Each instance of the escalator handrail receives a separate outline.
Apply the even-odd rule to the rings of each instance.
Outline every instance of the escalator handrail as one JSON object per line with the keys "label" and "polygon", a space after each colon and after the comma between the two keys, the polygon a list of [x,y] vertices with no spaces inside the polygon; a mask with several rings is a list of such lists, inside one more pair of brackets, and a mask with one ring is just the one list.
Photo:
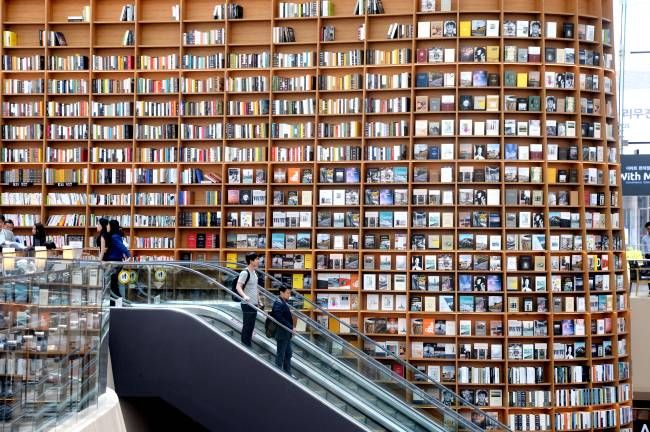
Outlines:
{"label": "escalator handrail", "polygon": [[[407,389],[422,396],[432,398],[426,392],[401,377],[394,374],[374,359],[361,351],[350,345],[342,339],[308,317],[304,317],[309,324],[321,331],[323,335],[346,347],[347,351],[355,351],[358,357],[372,364],[385,375],[390,377]],[[165,261],[163,262],[126,262],[114,263],[106,262],[106,266],[137,267],[143,265],[147,266],[168,267],[181,269],[197,275],[231,295],[235,295],[241,301],[239,294],[234,292],[213,278],[199,271],[187,266],[191,264],[202,266],[202,262],[196,263]],[[392,402],[398,402],[401,407],[401,411],[420,419],[420,422],[433,423],[432,419],[423,415],[403,400],[388,392],[361,374],[360,377],[376,387],[375,391],[379,391],[386,395]],[[438,407],[446,414],[451,415],[457,420],[472,430],[482,430],[451,408],[434,399],[430,405]],[[248,304],[265,317],[269,318],[285,330],[302,339],[305,337],[300,333],[288,328],[279,322],[267,312],[253,304]],[[277,297],[265,290],[261,293],[272,300]],[[205,267],[211,269],[224,270],[213,265]],[[320,350],[337,362],[335,357],[325,351]],[[226,270],[236,273],[231,269]]]}
{"label": "escalator handrail", "polygon": [[[351,369],[348,365],[326,351],[324,351],[308,339],[304,338],[298,338],[293,343],[295,346],[307,351],[312,355],[317,356],[322,361],[328,361],[341,366],[337,371],[358,386],[362,386],[369,381],[364,375],[359,374],[357,370]],[[234,317],[234,312],[227,307],[233,307],[232,302],[226,302],[217,307],[213,305],[177,305],[186,308],[191,308],[193,307],[206,309],[230,317]],[[431,419],[425,416],[426,421],[434,423],[438,427],[445,427],[437,423]],[[257,317],[258,323],[263,321],[263,317]],[[324,359],[324,353],[330,358]],[[385,402],[390,402],[385,398],[381,399]],[[410,410],[407,414],[414,414]],[[294,357],[297,351],[294,348]],[[399,410],[404,414],[404,410]],[[382,396],[375,393],[376,396]],[[398,409],[394,405],[393,408]],[[445,431],[448,429],[440,429]]]}
{"label": "escalator handrail", "polygon": [[[379,348],[388,356],[419,377],[424,377],[440,391],[452,395],[454,399],[460,402],[459,407],[470,409],[486,419],[486,424],[497,426],[500,430],[509,431],[510,429],[499,421],[488,415],[483,411],[440,383],[430,378],[427,374],[423,374],[410,364],[379,345],[372,339],[351,327],[347,326],[354,333],[374,346]],[[482,430],[480,427],[466,418],[451,407],[446,405],[405,378],[398,375],[392,374],[395,379],[400,381],[412,391],[422,397],[425,402],[445,412],[451,411],[458,422],[473,430]],[[354,351],[376,367],[386,369],[386,366],[339,336],[290,305],[295,315],[328,334],[349,350]],[[200,262],[184,262],[188,265],[197,265],[214,269],[234,276],[238,275],[237,271],[229,267],[202,261]],[[298,293],[300,297],[309,303],[317,310],[340,322],[338,318]],[[278,297],[261,286],[258,286],[259,290],[274,300]],[[280,283],[277,279],[265,272],[257,270],[262,274]],[[226,262],[229,264],[244,265],[241,263]],[[292,293],[297,293],[292,289]]]}
{"label": "escalator handrail", "polygon": [[[319,330],[329,338],[343,346],[348,350],[372,365],[383,374],[388,375],[402,386],[419,395],[424,401],[437,408],[470,430],[479,431],[484,430],[451,407],[443,403],[408,380],[401,376],[393,373],[383,364],[351,344],[341,337],[292,307],[292,308],[303,320]],[[212,284],[241,300],[239,293],[233,293],[231,289],[212,278],[188,266],[200,266],[233,275],[238,274],[234,269],[201,261],[194,262],[184,261],[148,261],[136,262],[132,261],[118,262],[112,262],[92,260],[74,260],[52,259],[47,258],[47,262],[60,262],[68,264],[72,262],[78,264],[90,263],[107,268],[119,266],[136,267],[172,267],[185,270],[200,276]],[[511,431],[498,420],[493,418],[446,387],[417,370],[409,363],[387,352],[393,359],[401,364],[406,368],[418,374],[417,376],[422,377],[426,376],[429,381],[440,390],[454,396],[455,400],[463,403],[459,407],[470,409],[485,418],[488,425],[497,426],[500,430]],[[278,325],[295,335],[301,334],[288,329],[278,322],[264,311],[252,305],[255,309],[266,317],[270,317]],[[260,292],[273,301],[278,297],[261,287]],[[333,315],[314,304],[309,299],[300,296],[306,301],[313,305],[318,310],[336,319]],[[406,407],[411,408],[406,402],[399,400]],[[358,336],[368,338],[357,331]],[[240,267],[240,263],[229,263]],[[370,338],[369,343],[377,344]],[[23,258],[35,260],[37,258]],[[24,274],[20,276],[27,276],[30,274]],[[418,411],[412,409],[413,413]],[[427,421],[432,420],[426,417]]]}
{"label": "escalator handrail", "polygon": [[[337,394],[337,396],[345,400],[351,405],[368,416],[378,423],[385,421],[390,423],[391,430],[403,430],[402,427],[394,422],[381,411],[364,402],[363,399],[357,398],[347,390],[344,394]],[[334,393],[341,387],[335,383],[325,374],[309,366],[307,361],[302,359],[298,355],[298,365],[301,373],[325,388]],[[173,305],[172,309],[189,310],[200,316],[205,316],[193,310],[197,309],[201,310],[212,319],[218,319],[217,316],[229,319],[233,317],[229,311],[208,306],[209,305]],[[303,338],[298,338],[296,342],[303,348],[308,347],[313,351],[322,356],[324,352],[309,341]],[[263,341],[263,345],[271,353],[274,347],[268,338],[261,336],[258,338]],[[359,374],[346,373],[346,377],[354,381],[358,384],[361,382]],[[387,420],[377,420],[377,417],[387,417]],[[221,330],[214,328],[218,332]]]}
{"label": "escalator handrail", "polygon": [[[305,302],[309,303],[312,309],[319,313],[327,315],[329,319],[333,319],[341,325],[345,325],[353,333],[359,337],[364,341],[372,345],[375,349],[379,348],[385,355],[395,361],[418,377],[425,378],[427,382],[432,384],[441,391],[452,395],[454,399],[460,402],[459,406],[480,414],[486,418],[486,422],[491,425],[496,426],[501,430],[508,431],[511,429],[498,420],[488,415],[479,408],[437,381],[432,379],[428,374],[424,374],[416,368],[409,362],[404,360],[358,330],[341,322],[340,319],[316,303],[294,290],[290,287],[294,295],[298,296]],[[243,268],[245,264],[228,261],[212,261],[220,264],[210,264],[221,270],[230,270],[234,275],[237,271],[227,266],[227,265],[236,265]],[[286,286],[286,284],[263,270],[257,269],[258,272],[267,277],[273,282]],[[304,315],[297,308],[292,307],[293,310],[301,315]],[[370,356],[367,356],[379,364],[385,366]],[[268,292],[262,285],[258,288]],[[348,345],[347,341],[339,337],[343,341]],[[433,397],[425,392],[423,392],[431,398]],[[275,295],[269,292],[270,296]],[[220,266],[222,262],[225,266]]]}

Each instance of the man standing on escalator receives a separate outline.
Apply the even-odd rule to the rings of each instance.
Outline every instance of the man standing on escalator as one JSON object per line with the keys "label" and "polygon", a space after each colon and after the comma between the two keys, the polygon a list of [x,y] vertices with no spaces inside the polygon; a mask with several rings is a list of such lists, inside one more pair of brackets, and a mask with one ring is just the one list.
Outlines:
{"label": "man standing on escalator", "polygon": [[243,324],[241,334],[241,340],[244,345],[252,347],[252,337],[256,321],[257,311],[254,306],[255,302],[263,309],[263,304],[259,296],[258,285],[258,278],[256,270],[259,266],[259,256],[254,252],[250,252],[245,256],[247,266],[239,275],[237,285],[237,292],[243,300],[241,304],[243,319]]}

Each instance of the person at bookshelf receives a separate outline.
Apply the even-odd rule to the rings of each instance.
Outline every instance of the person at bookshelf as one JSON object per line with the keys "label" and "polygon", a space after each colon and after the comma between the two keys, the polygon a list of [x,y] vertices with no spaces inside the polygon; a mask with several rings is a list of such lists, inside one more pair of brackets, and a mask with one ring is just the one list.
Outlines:
{"label": "person at bookshelf", "polygon": [[106,261],[123,261],[131,257],[130,253],[124,242],[124,234],[117,220],[113,219],[108,222],[107,232],[110,234],[110,243],[106,255]]}
{"label": "person at bookshelf", "polygon": [[106,253],[110,244],[110,235],[108,232],[108,225],[109,221],[105,218],[99,218],[97,222],[96,229],[98,234],[95,240],[96,247],[100,248],[98,257],[100,261],[106,261]]}
{"label": "person at bookshelf", "polygon": [[[110,242],[107,250],[105,254],[105,261],[117,262],[121,262],[131,257],[131,255],[123,240],[124,234],[117,220],[113,219],[108,222],[107,232],[110,236]],[[114,266],[112,269],[110,284],[111,292],[115,294],[118,298],[122,296],[119,289],[118,278],[119,273],[122,269],[122,266]]]}
{"label": "person at bookshelf", "polygon": [[285,327],[278,326],[275,336],[277,345],[276,352],[276,366],[291,376],[291,361],[292,353],[291,342],[293,326],[293,320],[291,312],[287,302],[291,295],[291,288],[286,285],[282,285],[279,289],[279,296],[274,302],[272,308],[271,316]]}
{"label": "person at bookshelf", "polygon": [[16,249],[25,249],[25,246],[20,242],[18,240],[14,233],[13,234],[14,224],[11,219],[7,219],[4,223],[1,231],[0,232],[0,245],[7,247],[12,247]]}
{"label": "person at bookshelf", "polygon": [[44,246],[48,249],[53,249],[57,246],[52,242],[47,242],[47,237],[44,225],[41,223],[35,223],[32,228],[32,248],[39,246]]}
{"label": "person at bookshelf", "polygon": [[39,246],[45,246],[46,238],[46,234],[45,229],[42,223],[35,223],[32,228],[32,244],[34,247]]}
{"label": "person at bookshelf", "polygon": [[0,232],[1,239],[3,244],[14,242],[16,241],[15,233],[14,235],[13,231],[14,225],[13,220],[9,219],[3,223],[2,228]]}
{"label": "person at bookshelf", "polygon": [[248,347],[252,347],[252,339],[257,313],[257,311],[251,302],[256,302],[262,308],[262,303],[258,289],[258,278],[256,270],[259,266],[259,256],[254,252],[250,252],[245,257],[247,266],[239,275],[236,289],[238,294],[242,299],[241,307],[243,316],[243,322],[241,334],[241,342]]}

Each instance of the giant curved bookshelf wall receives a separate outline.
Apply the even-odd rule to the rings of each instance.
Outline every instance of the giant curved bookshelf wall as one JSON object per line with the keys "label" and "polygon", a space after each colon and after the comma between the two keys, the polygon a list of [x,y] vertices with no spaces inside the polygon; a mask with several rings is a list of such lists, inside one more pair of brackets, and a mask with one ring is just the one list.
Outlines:
{"label": "giant curved bookshelf wall", "polygon": [[[42,220],[58,245],[82,237],[89,248],[97,216],[118,217],[127,230],[132,251],[141,259],[239,259],[252,248],[264,254],[267,269],[419,367],[519,430],[631,430],[629,315],[622,227],[615,86],[612,0],[383,0],[383,5],[367,0],[359,15],[355,0],[327,0],[306,4],[305,10],[278,1],[240,0],[239,7],[217,8],[208,0],[137,0],[131,9],[115,0],[4,0],[0,13],[3,35],[2,96],[1,211],[17,223],[16,233],[28,237],[32,222]],[[335,331],[345,336],[347,329],[320,316]]]}

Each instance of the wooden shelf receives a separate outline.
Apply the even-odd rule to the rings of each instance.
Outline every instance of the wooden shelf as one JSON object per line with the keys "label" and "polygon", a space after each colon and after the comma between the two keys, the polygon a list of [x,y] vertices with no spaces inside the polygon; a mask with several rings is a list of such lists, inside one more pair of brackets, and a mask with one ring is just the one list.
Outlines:
{"label": "wooden shelf", "polygon": [[[271,273],[284,276],[289,284],[295,274],[312,283],[297,286],[315,301],[318,295],[354,295],[356,309],[331,309],[334,314],[354,320],[361,330],[367,318],[403,319],[405,333],[368,332],[374,339],[404,343],[406,357],[416,365],[444,367],[498,368],[501,382],[484,384],[444,381],[452,390],[502,390],[502,407],[489,407],[505,423],[515,414],[550,414],[549,430],[558,430],[554,414],[579,411],[585,407],[510,407],[509,392],[533,390],[555,391],[625,385],[631,380],[618,378],[618,362],[628,362],[628,354],[617,351],[619,339],[630,349],[628,310],[615,310],[618,297],[627,295],[624,271],[613,267],[617,259],[625,269],[620,183],[608,184],[609,169],[620,173],[617,162],[606,159],[617,143],[616,94],[603,90],[606,77],[616,90],[614,69],[578,64],[580,49],[598,52],[601,62],[616,49],[601,38],[602,29],[612,29],[611,0],[451,0],[451,11],[421,11],[421,1],[384,0],[385,14],[353,15],[353,0],[332,0],[335,16],[280,19],[276,0],[261,8],[257,0],[241,0],[246,19],[212,20],[213,3],[203,0],[182,1],[179,21],[155,0],[139,0],[135,21],[119,21],[122,3],[94,0],[91,22],[69,23],[64,19],[81,13],[78,1],[52,0],[39,8],[18,7],[18,0],[7,0],[0,11],[2,29],[16,32],[18,46],[0,48],[2,55],[15,56],[84,54],[102,56],[120,55],[161,57],[176,53],[176,69],[160,69],[0,71],[4,90],[11,80],[45,80],[43,93],[0,95],[0,102],[25,108],[30,104],[58,104],[96,105],[105,108],[107,116],[1,116],[6,129],[43,138],[3,139],[3,150],[16,152],[11,160],[30,160],[26,163],[1,161],[0,193],[40,193],[42,205],[1,203],[4,215],[35,215],[40,221],[62,212],[80,213],[88,222],[86,227],[55,227],[90,238],[96,232],[92,216],[126,214],[134,225],[136,215],[173,217],[173,222],[153,221],[154,226],[134,226],[128,229],[134,255],[241,261],[248,250],[260,251]],[[85,124],[84,136],[112,136],[92,129],[107,128],[115,136],[122,125],[154,127],[173,124],[177,138],[139,139],[143,131],[130,131],[134,139],[48,139],[50,124],[63,127]],[[418,22],[482,20],[499,20],[498,36],[417,37]],[[412,63],[372,64],[321,66],[317,52],[384,51],[409,48]],[[541,48],[540,62],[459,62],[461,47],[498,45],[501,60],[506,46]],[[181,55],[223,55],[222,64],[229,64],[235,54],[269,54],[268,67],[181,69]],[[19,169],[62,171],[87,170],[88,180],[69,189],[43,177],[34,185],[8,178]],[[583,366],[588,368],[612,364],[615,381],[555,384],[554,373],[559,367]],[[127,205],[71,205],[45,204],[49,193],[81,193],[132,197]],[[508,320],[546,320],[547,336],[509,336]],[[504,35],[503,21],[540,20],[543,36],[527,37]],[[509,348],[512,344],[547,343],[545,359],[509,360]],[[415,357],[413,342],[454,344],[454,358]],[[500,291],[464,291],[459,288],[461,277],[494,276],[500,276]],[[454,321],[454,336],[415,333],[413,320]],[[496,135],[461,135],[460,120],[499,121]],[[575,299],[609,295],[612,308],[606,311],[591,310],[588,300],[584,312],[563,312]],[[183,44],[183,32],[224,29],[223,40],[207,45]],[[286,68],[272,67],[274,54],[317,53],[312,64]],[[497,110],[459,110],[460,97],[498,95]],[[497,73],[498,85],[470,87],[459,86],[462,71]],[[417,49],[454,48],[454,63],[417,62]],[[539,120],[540,136],[505,134],[505,120]],[[554,343],[587,344],[587,357],[568,360],[554,359]],[[70,47],[38,47],[38,29],[47,27],[65,34]],[[47,89],[47,80],[85,80],[84,93],[52,94]],[[418,73],[454,73],[453,86],[418,87]],[[541,383],[518,384],[507,375],[518,367],[541,367]],[[540,85],[525,87],[506,85],[505,72],[538,72]],[[554,322],[583,319],[586,336],[553,335]],[[272,222],[279,212],[311,213],[306,227],[287,227]],[[414,299],[435,298],[437,310],[448,295],[454,303],[451,311],[409,310]],[[395,213],[387,226],[366,226],[371,213],[403,212],[405,226],[394,227]],[[544,49],[573,49],[576,64],[546,63]],[[573,73],[574,88],[546,87],[545,72]],[[540,143],[543,159],[505,157],[506,146],[515,144],[518,151]],[[498,190],[499,201],[462,204],[459,198],[468,192]],[[537,108],[521,111],[506,109],[505,95],[520,98],[539,97]],[[133,93],[98,92],[93,80],[111,80],[133,86]],[[575,137],[547,135],[548,121],[575,122]],[[550,226],[549,213],[577,214],[578,228]],[[414,26],[412,38],[386,39],[388,26],[395,22]],[[546,98],[573,99],[574,112],[546,112]],[[172,248],[136,248],[136,238],[174,238]],[[195,216],[219,211],[222,226],[187,226]],[[273,43],[272,27],[293,27],[297,42]],[[442,152],[442,144],[452,144],[453,154],[442,159],[422,159],[420,145]],[[310,183],[289,183],[274,176],[282,171],[310,172]],[[326,275],[356,282],[352,289],[320,289]],[[262,176],[260,183],[228,182],[231,168]],[[273,240],[285,242],[291,234],[302,240],[309,234],[309,248],[273,248]],[[372,170],[404,168],[404,181],[371,178]],[[88,151],[87,162],[60,154],[51,157],[65,162],[47,162],[46,151]],[[264,191],[265,199],[257,205],[240,204],[240,191]],[[285,268],[275,261],[279,255],[311,262],[311,268]],[[334,205],[319,203],[326,190],[355,196]],[[592,357],[588,344],[611,342],[612,356]],[[141,151],[174,151],[173,162],[140,162],[154,157]],[[287,154],[286,161],[272,155],[280,149],[310,151],[315,161]],[[460,348],[476,349],[476,344],[488,344],[486,358],[465,358]],[[356,175],[350,183],[321,180],[329,168],[334,172]],[[287,114],[290,103],[311,100],[310,114]],[[214,236],[213,248],[188,247],[197,234]],[[580,74],[598,76],[599,90],[580,89]],[[494,143],[499,146],[496,159],[467,159],[482,145],[483,157]],[[543,278],[545,291],[510,290],[507,284],[534,284]],[[611,319],[611,329],[605,334],[591,333],[591,321]],[[594,25],[594,41],[578,40],[578,24]],[[104,170],[130,171],[132,180],[108,181]],[[499,238],[492,250],[475,249],[480,236]],[[162,108],[153,115],[136,115],[135,102]],[[452,121],[454,128],[445,135],[434,135],[435,122]],[[517,262],[542,256],[544,267],[518,268]],[[341,149],[342,160],[324,161],[323,148]],[[171,174],[167,183],[143,183],[144,175]],[[367,289],[365,276],[375,278],[376,288],[389,279],[393,290]],[[478,224],[482,212],[499,216],[498,226]],[[335,26],[335,41],[319,41],[324,25]],[[461,312],[460,301],[465,297],[479,300],[472,312]],[[570,281],[587,289],[554,292],[553,287]],[[602,184],[584,181],[591,168],[602,171]],[[587,265],[595,257],[609,261],[607,270],[595,270]],[[576,180],[569,183],[548,176],[573,170]],[[209,138],[182,138],[212,124]],[[431,101],[453,95],[453,103],[442,111]],[[600,136],[581,131],[582,123],[600,124]],[[590,411],[630,407],[628,402],[593,406]],[[575,250],[550,248],[561,239],[581,246]],[[599,111],[579,112],[586,100],[599,102]],[[400,151],[399,159],[371,155],[371,151]],[[400,206],[371,200],[375,190],[392,204],[401,193]],[[520,218],[540,216],[544,225],[520,224]],[[574,38],[563,38],[563,23],[574,23]],[[121,46],[127,29],[135,33],[134,46]],[[585,247],[606,234],[607,249]],[[129,116],[120,115],[113,104],[131,103]],[[593,213],[606,222],[588,227],[584,220]],[[195,104],[191,115],[180,115],[179,104]],[[501,334],[491,336],[490,321],[501,321]],[[417,97],[427,97],[426,111],[414,109]],[[538,202],[519,198],[524,192],[542,194]],[[609,280],[609,291],[589,289],[604,279]],[[550,196],[567,195],[563,205],[549,204]],[[255,159],[228,152],[260,150]],[[462,320],[471,322],[470,334],[457,332]],[[499,358],[489,359],[492,344],[501,344]],[[546,37],[548,22],[557,24],[556,37]],[[602,194],[604,205],[592,205],[591,194]],[[489,298],[499,298],[500,312],[488,307]],[[485,182],[486,170],[497,169],[498,178]],[[367,84],[370,76],[383,76],[384,84]],[[383,311],[382,296],[392,296],[392,306]],[[471,248],[461,248],[460,239],[471,235]],[[27,134],[33,124],[41,125],[42,134]],[[365,24],[366,40],[358,40],[359,25]],[[531,180],[531,168],[540,168],[541,178]],[[476,323],[483,323],[485,336],[476,336]],[[172,102],[179,115],[171,115],[164,104]],[[423,270],[411,270],[411,260],[418,259]],[[330,226],[318,226],[320,216],[330,218]],[[560,155],[570,150],[578,155],[573,161]],[[545,242],[533,251],[531,236]],[[375,309],[367,305],[375,294],[380,302]],[[266,112],[258,115],[232,115],[228,112]],[[414,192],[424,190],[424,201],[415,201]],[[40,156],[25,156],[28,149],[40,149]],[[477,178],[460,178],[468,167]],[[216,183],[202,183],[195,170]],[[442,169],[448,169],[452,179],[441,180]],[[365,109],[373,98],[382,108]],[[118,158],[111,153],[126,150],[130,156]],[[445,213],[452,214],[451,223],[440,223]],[[407,75],[410,82],[396,84],[397,77]],[[427,130],[415,129],[419,121],[427,121]],[[17,227],[19,236],[28,231],[29,225]],[[550,160],[549,145],[560,153]],[[596,150],[604,155],[601,161],[589,153]],[[506,198],[512,188],[517,191],[516,199]],[[354,90],[350,77],[361,76]],[[626,327],[619,329],[616,320],[624,318]],[[101,158],[131,162],[95,162]],[[413,289],[423,278],[425,290]],[[173,202],[162,196],[153,194],[174,194]],[[618,226],[611,224],[612,214],[619,218]],[[92,155],[98,147],[108,155]],[[236,214],[235,226],[225,225]],[[615,136],[606,137],[609,124]],[[517,177],[505,177],[514,168]],[[404,290],[395,290],[400,279]]]}

